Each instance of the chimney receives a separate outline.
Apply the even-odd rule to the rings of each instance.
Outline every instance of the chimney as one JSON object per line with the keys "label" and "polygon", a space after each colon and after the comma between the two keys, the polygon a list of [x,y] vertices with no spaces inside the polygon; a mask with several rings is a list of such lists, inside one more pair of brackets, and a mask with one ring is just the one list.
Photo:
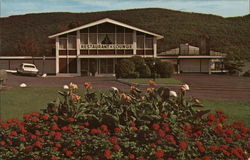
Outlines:
{"label": "chimney", "polygon": [[210,55],[210,51],[209,36],[207,35],[204,35],[200,36],[201,41],[200,42],[200,47],[199,52],[200,50],[200,55]]}

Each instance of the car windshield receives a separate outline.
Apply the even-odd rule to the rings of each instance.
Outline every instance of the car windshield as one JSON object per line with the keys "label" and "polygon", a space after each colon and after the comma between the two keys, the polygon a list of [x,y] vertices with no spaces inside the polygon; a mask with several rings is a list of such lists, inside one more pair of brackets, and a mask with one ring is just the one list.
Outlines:
{"label": "car windshield", "polygon": [[35,66],[31,65],[24,65],[25,68],[35,68]]}

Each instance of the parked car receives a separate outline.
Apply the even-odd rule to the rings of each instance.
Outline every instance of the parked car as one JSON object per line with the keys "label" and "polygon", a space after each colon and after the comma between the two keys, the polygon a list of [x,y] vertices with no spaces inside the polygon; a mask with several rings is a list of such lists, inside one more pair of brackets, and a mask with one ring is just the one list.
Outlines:
{"label": "parked car", "polygon": [[37,76],[37,75],[39,71],[34,64],[26,63],[22,63],[19,67],[18,69],[17,67],[17,73],[24,75],[28,75]]}

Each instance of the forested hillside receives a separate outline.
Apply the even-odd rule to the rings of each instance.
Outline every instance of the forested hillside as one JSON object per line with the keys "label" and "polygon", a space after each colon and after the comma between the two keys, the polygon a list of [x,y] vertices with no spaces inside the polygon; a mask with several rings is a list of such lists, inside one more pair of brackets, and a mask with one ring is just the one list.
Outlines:
{"label": "forested hillside", "polygon": [[225,18],[218,16],[194,13],[190,13],[156,8],[147,8],[145,9],[140,9],[122,10],[98,12],[86,13],[45,13],[21,15],[0,18],[0,23],[1,31],[0,35],[1,39],[0,44],[1,46],[0,55],[6,55],[10,56],[15,55],[20,55],[16,46],[26,37],[38,42],[39,51],[36,55],[53,55],[52,50],[54,44],[54,40],[50,40],[48,36],[66,29],[69,24],[73,22],[78,25],[82,25],[91,22],[104,18],[110,18],[131,25],[163,35],[165,38],[159,41],[158,52],[159,52],[176,47],[181,43],[189,43],[192,45],[199,46],[200,38],[201,35],[208,35],[210,38],[210,48],[216,51],[227,52],[230,50],[234,52],[241,53],[245,55],[250,55],[250,15],[239,17]]}

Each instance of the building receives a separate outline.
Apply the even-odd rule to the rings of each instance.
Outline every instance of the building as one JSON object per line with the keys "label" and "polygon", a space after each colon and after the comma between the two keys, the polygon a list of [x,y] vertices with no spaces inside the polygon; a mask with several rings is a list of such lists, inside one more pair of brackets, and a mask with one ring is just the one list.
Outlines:
{"label": "building", "polygon": [[182,44],[177,48],[169,50],[165,52],[160,53],[158,56],[162,61],[168,61],[172,63],[175,67],[176,74],[177,73],[209,73],[209,74],[213,73],[222,72],[226,72],[224,69],[223,60],[226,55],[225,53],[217,52],[213,51],[209,49],[207,44],[206,44],[203,39],[201,42],[201,46],[200,47],[192,46],[187,43],[186,44]]}
{"label": "building", "polygon": [[81,75],[81,73],[86,73],[88,76],[92,67],[96,68],[96,74],[100,75],[115,74],[115,64],[120,62],[118,61],[123,58],[128,58],[137,55],[145,57],[157,57],[157,40],[163,38],[163,36],[126,24],[107,18],[106,18],[82,26],[49,36],[49,38],[55,39],[56,53],[56,74],[59,75],[67,74],[76,75]]}

